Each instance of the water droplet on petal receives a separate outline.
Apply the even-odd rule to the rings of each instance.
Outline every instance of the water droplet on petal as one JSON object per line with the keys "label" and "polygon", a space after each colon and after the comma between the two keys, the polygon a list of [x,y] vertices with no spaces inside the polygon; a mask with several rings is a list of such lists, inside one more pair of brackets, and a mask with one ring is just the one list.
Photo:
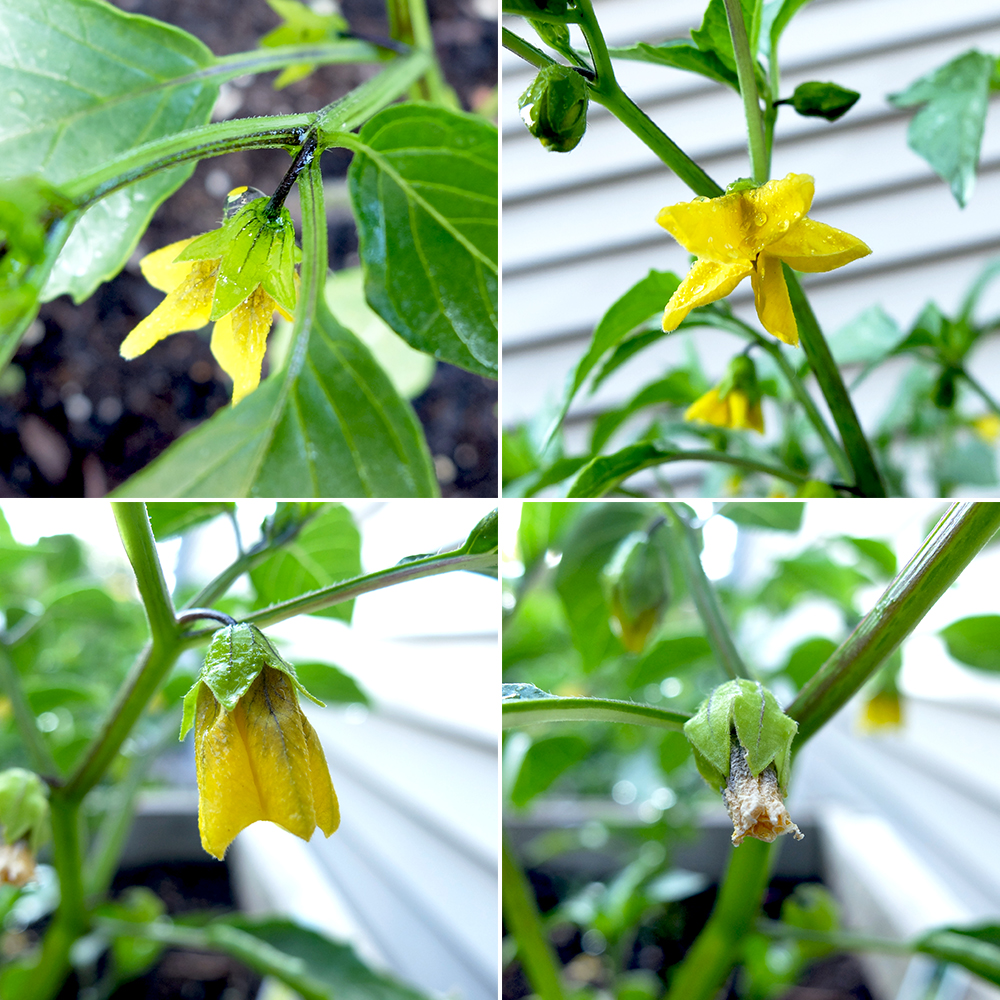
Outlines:
{"label": "water droplet on petal", "polygon": [[758,212],[754,217],[754,221],[757,226],[762,226],[766,224],[768,220],[768,218],[766,214],[762,212]]}
{"label": "water droplet on petal", "polygon": [[707,237],[707,242],[710,244],[714,242],[714,237],[710,236]]}

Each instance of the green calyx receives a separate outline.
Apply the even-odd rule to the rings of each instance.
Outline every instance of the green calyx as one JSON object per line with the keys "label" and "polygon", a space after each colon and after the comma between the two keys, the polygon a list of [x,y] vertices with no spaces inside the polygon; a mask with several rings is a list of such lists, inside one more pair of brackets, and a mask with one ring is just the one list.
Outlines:
{"label": "green calyx", "polygon": [[232,712],[265,667],[270,667],[286,674],[299,692],[323,708],[323,703],[310,694],[298,680],[293,666],[282,658],[270,641],[255,625],[245,623],[224,627],[215,633],[208,648],[202,673],[185,696],[183,703],[183,717],[179,739],[183,739],[194,724],[199,687],[204,683],[227,712]]}
{"label": "green calyx", "polygon": [[587,84],[582,75],[570,67],[559,64],[552,64],[543,68],[532,83],[519,98],[518,104],[522,118],[529,131],[550,151],[567,152],[576,147],[586,131],[589,96]]}
{"label": "green calyx", "polygon": [[726,786],[730,771],[732,737],[734,733],[740,744],[746,751],[746,764],[755,777],[770,765],[774,766],[782,793],[786,792],[791,762],[791,746],[798,729],[797,723],[783,712],[773,694],[759,682],[746,679],[735,679],[717,687],[701,705],[694,717],[685,724],[684,733],[692,746],[696,763],[703,778],[717,791]]}
{"label": "green calyx", "polygon": [[741,354],[731,360],[726,374],[717,386],[717,390],[720,398],[724,398],[734,391],[738,391],[747,397],[750,405],[756,404],[760,399],[762,394],[759,387],[755,365],[751,358],[746,355]]}
{"label": "green calyx", "polygon": [[36,773],[19,768],[10,768],[0,773],[0,825],[4,841],[10,845],[19,840],[27,840],[32,851],[36,853],[50,835],[49,816],[48,787]]}
{"label": "green calyx", "polygon": [[225,221],[221,227],[195,239],[177,256],[176,261],[220,259],[210,319],[214,321],[225,315],[246,299],[260,286],[288,313],[294,313],[296,301],[294,266],[300,256],[295,240],[294,226],[288,209],[283,206],[275,213],[269,208],[270,200],[264,197],[251,201]]}

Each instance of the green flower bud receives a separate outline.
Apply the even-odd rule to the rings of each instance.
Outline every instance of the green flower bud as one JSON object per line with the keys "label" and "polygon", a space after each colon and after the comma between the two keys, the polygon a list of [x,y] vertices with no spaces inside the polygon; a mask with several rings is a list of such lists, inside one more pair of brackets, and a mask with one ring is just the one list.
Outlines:
{"label": "green flower bud", "polygon": [[747,399],[749,407],[759,403],[762,395],[758,382],[755,364],[751,358],[744,354],[739,354],[731,360],[725,375],[716,388],[720,397],[724,397],[735,391],[743,394]]}
{"label": "green flower bud", "polygon": [[747,834],[770,843],[781,833],[793,832],[797,840],[803,836],[789,817],[782,801],[790,774],[791,746],[797,731],[797,723],[782,711],[773,694],[758,682],[738,678],[717,687],[685,725],[684,732],[692,746],[697,767],[710,786],[721,791],[734,824],[733,843],[739,845]]}
{"label": "green flower bud", "polygon": [[521,96],[518,103],[522,118],[531,134],[538,138],[546,149],[565,153],[576,147],[586,131],[589,98],[587,84],[579,73],[565,65],[553,64],[542,69],[529,87]]}
{"label": "green flower bud", "polygon": [[790,102],[798,114],[811,117],[821,117],[829,121],[835,121],[846,113],[861,98],[859,93],[830,82],[809,81],[800,85],[795,89]]}
{"label": "green flower bud", "polygon": [[627,536],[619,545],[602,574],[602,584],[612,617],[612,625],[625,647],[633,652],[641,652],[651,632],[660,621],[670,599],[669,570],[669,559],[665,546],[666,533],[655,529],[649,532],[635,532]]}

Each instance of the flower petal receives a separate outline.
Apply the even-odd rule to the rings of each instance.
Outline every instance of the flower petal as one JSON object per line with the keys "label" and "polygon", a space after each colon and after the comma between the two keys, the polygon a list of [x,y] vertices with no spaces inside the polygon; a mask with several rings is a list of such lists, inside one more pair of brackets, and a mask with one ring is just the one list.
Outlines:
{"label": "flower petal", "polygon": [[276,302],[259,286],[230,313],[224,316],[215,323],[211,341],[211,350],[221,366],[234,380],[232,404],[236,404],[258,386],[267,337],[272,325]]}
{"label": "flower petal", "polygon": [[179,285],[173,289],[154,311],[137,325],[120,345],[120,355],[127,359],[132,359],[143,353],[164,337],[176,332],[199,329],[208,324],[218,267],[218,261],[200,261],[171,266],[183,268],[188,272]]}
{"label": "flower petal", "polygon": [[754,292],[756,309],[760,320],[765,329],[780,340],[792,346],[797,346],[799,341],[797,328],[782,268],[781,261],[766,254],[761,254],[757,260],[756,266],[751,276]]}
{"label": "flower petal", "polygon": [[313,802],[317,826],[329,837],[339,827],[340,819],[339,806],[323,750],[316,733],[304,714],[301,719],[309,754],[309,763]]}
{"label": "flower petal", "polygon": [[168,292],[180,285],[190,272],[192,264],[188,261],[175,263],[176,258],[195,238],[189,238],[169,245],[154,251],[142,258],[140,265],[143,275],[149,283],[159,290]]}
{"label": "flower petal", "polygon": [[199,688],[195,732],[195,745],[199,801],[199,827],[203,848],[212,856],[221,859],[229,845],[238,833],[253,822],[267,818],[258,792],[245,741],[245,725],[238,725],[238,716],[244,714],[239,704],[233,713],[226,712],[219,704],[206,684],[202,683]]}
{"label": "flower petal", "polygon": [[735,192],[711,199],[702,198],[661,209],[656,221],[669,231],[679,243],[698,257],[723,263],[754,259],[762,249],[783,236],[808,212],[814,193],[813,179],[807,175],[790,174],[783,179],[770,181],[758,188]]}
{"label": "flower petal", "polygon": [[726,401],[720,397],[717,389],[713,388],[690,405],[684,414],[684,419],[688,421],[700,420],[715,426],[724,427],[730,426],[730,411]]}
{"label": "flower petal", "polygon": [[727,295],[754,269],[750,261],[723,264],[710,260],[698,259],[693,265],[666,305],[662,328],[667,332],[674,330],[693,308],[715,301]]}
{"label": "flower petal", "polygon": [[748,397],[745,393],[735,389],[727,395],[725,400],[728,405],[730,414],[729,426],[735,429],[753,429],[760,433],[764,432],[762,413],[759,401],[751,405]]}
{"label": "flower petal", "polygon": [[852,235],[820,222],[803,217],[785,235],[767,248],[767,255],[782,259],[794,269],[803,272],[823,272],[835,269],[871,253],[871,249],[864,243]]}

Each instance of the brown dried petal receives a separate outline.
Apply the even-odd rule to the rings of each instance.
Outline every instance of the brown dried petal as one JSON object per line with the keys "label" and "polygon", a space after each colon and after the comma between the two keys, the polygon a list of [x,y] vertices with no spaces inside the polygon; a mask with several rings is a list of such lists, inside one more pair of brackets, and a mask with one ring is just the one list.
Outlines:
{"label": "brown dried petal", "polygon": [[0,843],[0,885],[7,884],[18,886],[22,886],[35,879],[35,857],[25,840],[19,840],[12,844]]}
{"label": "brown dried petal", "polygon": [[773,765],[769,765],[760,775],[754,776],[746,764],[746,750],[734,738],[731,748],[731,766],[727,787],[722,794],[734,827],[732,842],[738,846],[748,835],[769,843],[774,841],[779,835],[791,832],[796,840],[803,840],[803,835],[788,814],[780,794],[777,778]]}

